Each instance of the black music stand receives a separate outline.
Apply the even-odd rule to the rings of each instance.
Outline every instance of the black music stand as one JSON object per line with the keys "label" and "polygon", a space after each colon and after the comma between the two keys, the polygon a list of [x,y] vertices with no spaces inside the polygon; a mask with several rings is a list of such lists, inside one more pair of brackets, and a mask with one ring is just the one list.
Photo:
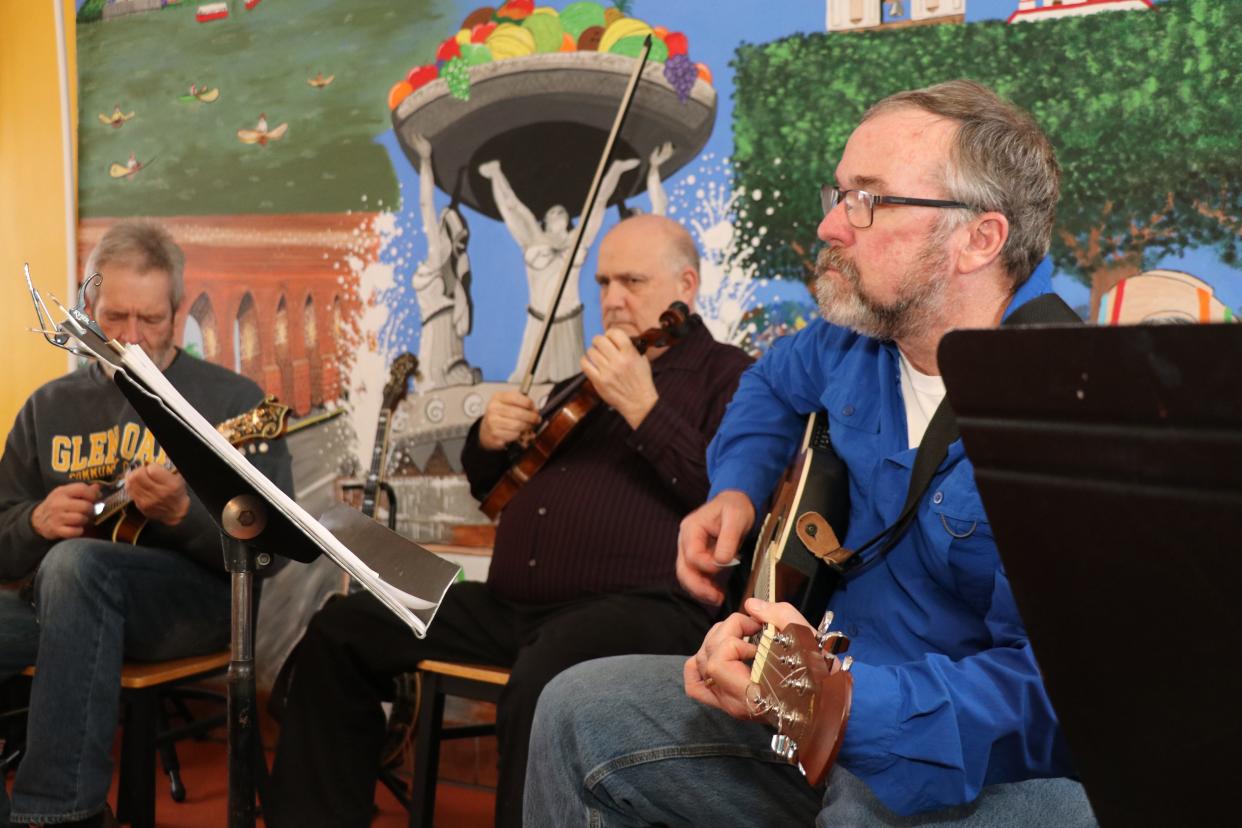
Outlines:
{"label": "black music stand", "polygon": [[1236,774],[1242,763],[1242,719],[1237,712],[1242,693],[1242,622],[1236,599],[1242,563],[1242,325],[1166,325],[1117,328],[1061,327],[953,332],[942,341],[939,362],[1001,555],[1049,693],[1096,815],[1102,825],[1212,825],[1236,822]]}
{"label": "black music stand", "polygon": [[[207,509],[220,524],[225,565],[232,582],[231,660],[228,672],[228,789],[230,828],[251,828],[255,823],[255,769],[267,770],[257,737],[257,713],[254,662],[254,575],[257,567],[267,567],[276,555],[308,563],[320,555],[321,547],[272,502],[237,473],[191,429],[127,374],[117,371],[115,381]],[[388,583],[412,595],[431,594],[435,605],[461,569],[386,529],[355,510],[341,505],[321,517],[324,526]],[[436,607],[413,613],[429,625]]]}

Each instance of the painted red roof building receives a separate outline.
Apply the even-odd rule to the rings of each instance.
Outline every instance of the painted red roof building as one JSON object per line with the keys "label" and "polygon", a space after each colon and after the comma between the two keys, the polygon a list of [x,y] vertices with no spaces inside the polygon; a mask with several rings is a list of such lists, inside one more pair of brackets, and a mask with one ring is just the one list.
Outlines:
{"label": "painted red roof building", "polygon": [[1006,23],[1035,22],[1045,20],[1085,15],[1109,11],[1130,11],[1149,10],[1153,8],[1153,3],[1148,0],[1020,0],[1018,9],[1009,16]]}

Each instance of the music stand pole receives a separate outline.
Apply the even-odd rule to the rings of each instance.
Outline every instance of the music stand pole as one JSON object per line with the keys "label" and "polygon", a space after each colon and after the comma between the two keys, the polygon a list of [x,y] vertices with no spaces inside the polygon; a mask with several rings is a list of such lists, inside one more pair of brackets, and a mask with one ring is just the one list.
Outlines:
{"label": "music stand pole", "polygon": [[[257,715],[256,688],[254,665],[254,579],[256,556],[248,542],[259,535],[267,524],[266,506],[260,498],[252,495],[242,495],[229,499],[221,514],[221,536],[226,568],[231,577],[231,654],[227,682],[228,736],[228,828],[254,828],[256,817],[254,762],[258,752],[256,719]],[[263,566],[271,560],[267,553],[260,553],[258,563]]]}

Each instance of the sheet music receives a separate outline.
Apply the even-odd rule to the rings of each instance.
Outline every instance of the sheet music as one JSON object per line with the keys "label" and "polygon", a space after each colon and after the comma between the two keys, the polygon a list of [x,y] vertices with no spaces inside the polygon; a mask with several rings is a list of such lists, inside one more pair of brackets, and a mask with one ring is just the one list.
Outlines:
{"label": "sheet music", "polygon": [[420,638],[425,634],[426,624],[409,610],[431,609],[436,603],[406,593],[387,583],[298,504],[274,484],[189,404],[139,346],[127,345],[121,358],[121,369],[152,392],[162,406],[176,416],[214,449],[244,480],[277,505],[336,562],[404,620]]}

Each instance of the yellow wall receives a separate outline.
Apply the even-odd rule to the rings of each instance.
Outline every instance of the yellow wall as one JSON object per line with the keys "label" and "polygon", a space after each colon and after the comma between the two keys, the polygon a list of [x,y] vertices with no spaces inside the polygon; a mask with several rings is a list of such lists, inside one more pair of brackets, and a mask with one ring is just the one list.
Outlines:
{"label": "yellow wall", "polygon": [[[61,114],[59,94],[54,3],[43,0],[0,0],[0,271],[0,434],[7,435],[18,409],[33,389],[67,370],[65,353],[52,347],[35,334],[25,332],[35,321],[22,274],[22,262],[29,261],[37,285],[65,299],[67,276]],[[73,118],[76,122],[76,51],[74,39],[75,2],[64,0]]]}

